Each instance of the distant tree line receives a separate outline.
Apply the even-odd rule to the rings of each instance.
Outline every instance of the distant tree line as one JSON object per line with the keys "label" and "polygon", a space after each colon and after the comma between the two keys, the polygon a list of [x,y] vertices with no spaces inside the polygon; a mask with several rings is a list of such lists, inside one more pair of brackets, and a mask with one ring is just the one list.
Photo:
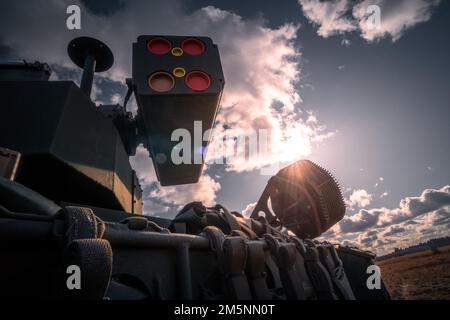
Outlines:
{"label": "distant tree line", "polygon": [[432,239],[422,243],[405,248],[395,248],[394,251],[388,254],[376,258],[379,261],[401,256],[412,253],[419,252],[426,250],[430,250],[434,253],[439,253],[439,247],[450,245],[450,237],[444,237],[442,238]]}

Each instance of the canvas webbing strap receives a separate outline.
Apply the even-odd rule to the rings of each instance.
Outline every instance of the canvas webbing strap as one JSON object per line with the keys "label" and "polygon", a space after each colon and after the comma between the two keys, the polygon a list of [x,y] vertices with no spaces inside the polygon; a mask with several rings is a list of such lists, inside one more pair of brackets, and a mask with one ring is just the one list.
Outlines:
{"label": "canvas webbing strap", "polygon": [[101,239],[105,230],[105,225],[93,212],[90,208],[68,206],[64,208],[64,212],[66,223],[66,246],[63,259],[64,271],[70,266],[76,266],[80,268],[81,284],[81,288],[70,288],[65,281],[66,287],[64,291],[68,298],[79,299],[102,299],[108,287],[112,271],[112,248],[107,240]]}
{"label": "canvas webbing strap", "polygon": [[231,298],[241,300],[250,300],[252,297],[246,275],[244,274],[247,258],[247,248],[245,241],[242,237],[226,237],[226,238],[223,244],[224,258],[224,271]]}
{"label": "canvas webbing strap", "polygon": [[270,291],[267,285],[267,276],[265,266],[265,259],[264,244],[259,241],[247,241],[247,259],[246,268],[247,278],[249,282],[250,288],[254,299],[261,300],[267,300],[272,299],[273,294]]}
{"label": "canvas webbing strap", "polygon": [[327,269],[336,288],[345,300],[356,300],[345,272],[342,261],[337,254],[337,252],[334,246],[330,244],[322,244],[318,246],[319,252],[323,262]]}
{"label": "canvas webbing strap", "polygon": [[302,285],[306,299],[312,299],[315,297],[314,288],[311,282],[311,280],[307,272],[305,264],[304,254],[306,251],[306,247],[302,240],[296,237],[291,237],[292,241],[296,247],[296,252],[295,269]]}
{"label": "canvas webbing strap", "polygon": [[330,276],[327,270],[320,261],[318,251],[313,241],[306,240],[305,252],[303,254],[305,261],[305,266],[314,288],[316,295],[319,300],[339,300],[334,290],[332,281]]}
{"label": "canvas webbing strap", "polygon": [[297,250],[294,243],[281,242],[273,236],[267,233],[264,238],[267,243],[272,254],[275,258],[275,260],[280,271],[280,276],[286,295],[287,299],[306,299],[301,283],[300,279],[295,269],[296,252]]}

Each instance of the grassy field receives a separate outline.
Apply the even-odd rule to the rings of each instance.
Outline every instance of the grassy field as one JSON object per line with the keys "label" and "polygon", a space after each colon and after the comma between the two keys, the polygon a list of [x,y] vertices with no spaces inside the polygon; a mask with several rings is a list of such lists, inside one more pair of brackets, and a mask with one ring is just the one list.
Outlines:
{"label": "grassy field", "polygon": [[450,300],[450,246],[439,248],[439,252],[434,254],[429,250],[398,257],[376,263],[381,267],[382,276],[391,294],[392,298],[397,300],[410,299],[420,300],[441,299]]}

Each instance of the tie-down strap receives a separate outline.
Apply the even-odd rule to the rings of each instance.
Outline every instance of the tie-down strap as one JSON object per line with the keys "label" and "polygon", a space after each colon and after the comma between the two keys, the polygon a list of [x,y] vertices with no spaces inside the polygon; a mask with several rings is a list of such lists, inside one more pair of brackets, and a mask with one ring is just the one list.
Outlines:
{"label": "tie-down strap", "polygon": [[328,243],[322,243],[317,247],[319,251],[321,259],[326,267],[337,290],[342,296],[346,300],[355,300],[355,297],[345,272],[343,264],[340,258],[337,253],[336,248],[332,244]]}
{"label": "tie-down strap", "polygon": [[301,279],[303,275],[299,274],[298,270],[295,268],[297,256],[298,254],[296,245],[291,242],[283,242],[269,234],[265,234],[264,238],[267,243],[280,271],[280,275],[287,299],[298,300],[304,300],[308,298],[304,288],[303,287]]}
{"label": "tie-down strap", "polygon": [[247,259],[246,270],[247,276],[253,297],[257,300],[269,300],[273,298],[273,295],[270,291],[267,284],[267,277],[266,268],[264,247],[264,243],[260,241],[247,241]]}
{"label": "tie-down strap", "polygon": [[244,274],[247,258],[247,247],[244,238],[240,237],[225,237],[221,230],[213,226],[208,226],[203,230],[205,235],[209,239],[211,248],[215,254],[217,259],[219,272],[222,276],[225,286],[224,290],[227,297],[231,299],[248,300],[252,299],[252,297],[246,275]]}
{"label": "tie-down strap", "polygon": [[298,250],[304,250],[303,255],[305,262],[306,269],[313,285],[316,295],[319,300],[338,300],[338,296],[335,293],[332,280],[325,266],[321,263],[319,253],[314,242],[309,240],[305,240],[304,245],[299,247],[299,243],[297,243]]}
{"label": "tie-down strap", "polygon": [[[103,221],[96,216],[90,208],[68,206],[64,208],[64,215],[66,223],[66,230],[65,234],[66,242],[66,246],[64,250],[63,265],[64,280],[63,287],[63,294],[69,298],[80,299],[103,299],[109,284],[112,271],[112,250],[109,242],[105,239],[101,239],[105,230],[105,225]],[[80,277],[80,286],[75,285],[78,279],[72,277],[76,277]]]}

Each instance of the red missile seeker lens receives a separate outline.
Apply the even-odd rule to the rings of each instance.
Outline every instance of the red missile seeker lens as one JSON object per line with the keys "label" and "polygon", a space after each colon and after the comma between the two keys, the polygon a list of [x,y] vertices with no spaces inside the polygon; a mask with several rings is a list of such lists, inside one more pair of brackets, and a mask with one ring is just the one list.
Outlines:
{"label": "red missile seeker lens", "polygon": [[148,82],[149,87],[155,91],[160,92],[165,92],[169,91],[174,87],[175,81],[173,77],[169,73],[163,72],[156,72],[149,77]]}
{"label": "red missile seeker lens", "polygon": [[154,54],[161,55],[166,54],[170,51],[172,47],[170,42],[167,40],[163,38],[154,38],[147,43],[147,47],[149,51],[150,52]]}
{"label": "red missile seeker lens", "polygon": [[202,54],[205,50],[205,46],[203,42],[197,39],[193,38],[186,38],[182,43],[182,50],[186,53],[190,55],[198,55]]}
{"label": "red missile seeker lens", "polygon": [[200,71],[192,71],[185,76],[185,82],[188,87],[195,91],[203,91],[209,88],[211,84],[211,80],[209,76],[205,73]]}

